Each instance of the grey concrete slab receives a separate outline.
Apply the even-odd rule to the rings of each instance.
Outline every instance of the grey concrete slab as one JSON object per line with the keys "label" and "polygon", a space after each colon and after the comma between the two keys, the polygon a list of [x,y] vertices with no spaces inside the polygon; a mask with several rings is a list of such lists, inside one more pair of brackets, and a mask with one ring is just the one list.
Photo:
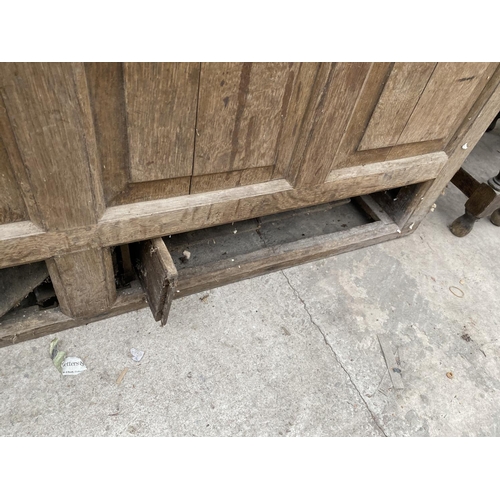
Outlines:
{"label": "grey concrete slab", "polygon": [[[57,334],[63,350],[84,360],[89,370],[74,378],[60,376],[48,357],[49,336],[0,350],[0,435],[172,436],[500,436],[500,311],[497,305],[500,292],[500,269],[497,264],[500,229],[482,219],[470,235],[458,240],[446,227],[462,212],[465,197],[451,184],[419,229],[409,237],[212,290],[203,301],[204,293],[174,301],[167,327],[162,329],[152,320],[149,310],[142,310]],[[497,130],[485,137],[466,163],[472,172],[481,167],[484,180],[498,172],[500,160],[500,134]],[[376,334],[386,334],[399,361],[405,389],[397,393],[393,390],[378,340]],[[128,354],[132,346],[147,352],[138,364]],[[120,385],[115,382],[124,368],[129,369]],[[454,296],[449,287],[462,289],[463,297]],[[484,157],[494,161],[484,166]]]}
{"label": "grey concrete slab", "polygon": [[[89,370],[74,378],[62,377],[48,358],[48,345],[52,336],[9,347],[0,351],[1,403],[0,427],[2,435],[243,435],[377,435],[381,434],[345,372],[332,358],[331,353],[282,274],[276,273],[212,291],[207,299],[200,301],[205,293],[175,301],[167,327],[161,330],[152,319],[149,310],[138,311],[106,321],[65,331],[58,335],[62,349],[83,359]],[[132,346],[147,352],[140,363],[134,363],[128,353]],[[125,367],[130,368],[121,385],[116,386],[116,379]]]}

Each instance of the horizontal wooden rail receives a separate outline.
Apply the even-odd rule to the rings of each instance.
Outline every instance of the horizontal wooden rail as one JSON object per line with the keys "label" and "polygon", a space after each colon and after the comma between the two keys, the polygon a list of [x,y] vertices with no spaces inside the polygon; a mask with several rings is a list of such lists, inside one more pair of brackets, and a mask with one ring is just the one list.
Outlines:
{"label": "horizontal wooden rail", "polygon": [[222,224],[362,195],[422,182],[435,178],[448,160],[444,151],[411,158],[407,158],[336,170],[330,173],[327,182],[318,186],[295,189],[284,179],[213,192],[196,194],[119,206],[108,208],[96,225],[61,231],[43,231],[30,222],[23,222],[0,225],[0,268],[9,267],[94,248],[108,247]]}
{"label": "horizontal wooden rail", "polygon": [[[360,205],[375,221],[352,228],[328,234],[322,234],[260,249],[208,264],[179,271],[172,298],[176,299],[192,294],[263,274],[350,251],[399,237],[401,233],[398,226],[389,218],[372,199],[357,200]],[[141,308],[147,305],[146,295],[138,281],[132,281],[130,288],[118,290],[117,299],[108,312],[85,319],[74,319],[64,314],[59,307],[43,310],[33,307],[17,310],[0,319],[0,347],[50,334],[62,330],[82,325]]]}

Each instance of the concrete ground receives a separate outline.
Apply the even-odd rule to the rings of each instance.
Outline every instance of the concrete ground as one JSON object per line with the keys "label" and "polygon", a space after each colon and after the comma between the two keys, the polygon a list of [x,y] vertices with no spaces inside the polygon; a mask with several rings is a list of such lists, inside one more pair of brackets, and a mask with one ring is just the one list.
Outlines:
{"label": "concrete ground", "polygon": [[[458,240],[446,228],[463,210],[465,197],[451,184],[418,230],[412,236],[216,289],[202,302],[203,293],[174,301],[167,327],[161,330],[146,309],[57,334],[63,350],[84,360],[89,370],[75,377],[61,377],[48,356],[49,336],[0,350],[0,434],[6,436],[500,436],[500,268],[498,264],[500,229],[483,218],[468,237]],[[467,168],[486,181],[500,169],[500,129],[485,135],[466,163]],[[405,390],[395,393],[376,336],[386,333],[400,361]],[[146,351],[143,360],[136,364],[129,353],[131,346]],[[124,368],[129,368],[120,385],[115,382]],[[449,290],[455,286],[464,293],[460,299]]]}

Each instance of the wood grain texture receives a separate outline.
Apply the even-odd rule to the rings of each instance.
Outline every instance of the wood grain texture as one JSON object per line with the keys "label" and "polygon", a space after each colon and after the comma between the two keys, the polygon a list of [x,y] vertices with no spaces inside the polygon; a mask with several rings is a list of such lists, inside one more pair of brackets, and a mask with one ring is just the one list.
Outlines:
{"label": "wood grain texture", "polygon": [[438,174],[446,158],[443,152],[414,159],[404,159],[384,165],[374,164],[336,171],[331,174],[328,182],[313,189],[309,188],[294,190],[284,179],[219,191],[112,207],[107,210],[97,226],[61,232],[44,232],[30,223],[22,222],[0,226],[0,268],[36,261],[56,255],[106,246],[112,246],[225,223],[348,198],[426,181],[435,178]]}
{"label": "wood grain texture", "polygon": [[[81,63],[10,63],[3,66],[4,101],[30,183],[30,188],[48,234],[52,237],[59,236],[58,244],[74,231],[92,230],[105,208],[100,162],[96,140],[85,71]],[[93,248],[84,252],[54,257],[46,262],[62,311],[76,317],[92,316],[103,312],[111,307],[116,295],[110,250]],[[41,236],[35,232],[35,239]]]}
{"label": "wood grain texture", "polygon": [[[500,65],[497,64],[493,75],[488,79],[485,86],[457,129],[445,149],[449,156],[449,159],[437,176],[435,182],[422,184],[414,195],[411,204],[409,204],[401,218],[401,222],[404,226],[403,231],[407,230],[410,226],[415,230],[428,212],[435,201],[468,156],[500,109]],[[461,147],[467,144],[467,149]]]}
{"label": "wood grain texture", "polygon": [[274,166],[267,166],[229,172],[196,176],[192,177],[190,192],[192,194],[214,191],[248,185],[252,184],[256,184],[269,181],[273,176]]}
{"label": "wood grain texture", "polygon": [[396,144],[436,66],[436,63],[395,63],[369,123],[359,147],[359,151],[388,147]]}
{"label": "wood grain texture", "polygon": [[[277,142],[277,152],[276,163],[273,175],[273,179],[285,178],[285,175],[289,169],[295,149],[301,135],[304,135],[303,127],[307,111],[314,94],[315,84],[320,68],[320,63],[300,63],[299,67],[291,85],[291,94],[290,101],[281,132]],[[296,71],[292,69],[291,74]]]}
{"label": "wood grain texture", "polygon": [[20,190],[12,170],[9,158],[3,142],[0,136],[0,224],[3,224],[27,220],[28,216],[25,204]]}
{"label": "wood grain texture", "polygon": [[[0,190],[7,200],[7,203],[16,214],[20,214],[20,204],[17,193],[21,194],[24,207],[23,211],[24,215],[22,220],[30,220],[42,228],[46,227],[42,219],[30,186],[28,175],[22,160],[7,112],[4,102],[4,92],[2,87],[5,83],[3,79],[5,75],[0,70],[0,141],[2,150],[2,165],[9,164],[10,173],[5,175],[9,180],[2,179],[4,190]],[[5,220],[3,222],[15,222],[11,216],[9,221]],[[8,155],[6,159],[4,155]],[[12,186],[13,183],[17,185]]]}
{"label": "wood grain texture", "polygon": [[135,183],[131,182],[129,178],[130,167],[129,162],[129,151],[123,73],[123,67],[121,63],[86,63],[85,68],[92,107],[101,167],[101,172],[106,206],[112,206],[184,195],[189,193],[190,176]]}
{"label": "wood grain texture", "polygon": [[490,63],[438,63],[419,101],[398,140],[398,144],[405,144],[447,138],[456,123],[456,119],[462,119],[475,101],[471,97],[478,86],[481,90],[482,75],[490,68]]}
{"label": "wood grain texture", "polygon": [[79,75],[75,75],[75,69],[72,64],[56,63],[9,63],[2,66],[4,82],[4,100],[24,164],[28,172],[31,191],[47,228],[56,230],[96,223],[98,217],[97,208],[99,196],[94,192],[94,181],[91,170],[99,167],[89,162],[88,145],[92,138],[86,136],[88,125],[85,115],[86,110],[80,106],[80,89],[76,87]]}
{"label": "wood grain texture", "polygon": [[30,262],[34,262],[47,259],[51,257],[91,248],[97,248],[101,246],[96,234],[97,230],[96,225],[89,228],[80,228],[57,232],[44,231],[29,221],[0,225],[0,268],[10,267]]}
{"label": "wood grain texture", "polygon": [[84,251],[55,257],[46,261],[47,266],[58,300],[61,311],[70,317],[79,318],[90,317],[104,313],[111,308],[116,298],[116,289],[114,281],[114,273],[111,256],[109,249],[92,249]]}
{"label": "wood grain texture", "polygon": [[[388,176],[393,175],[400,171],[406,172],[407,176],[406,180],[400,179],[403,181],[401,186],[414,183],[413,180],[417,170],[428,173],[428,175],[437,174],[448,159],[447,155],[443,152],[439,152],[419,156],[386,161],[359,166],[340,169],[331,171],[325,182],[334,183],[342,180],[355,179],[359,179],[362,183],[362,179],[374,175],[383,175],[384,173]],[[375,189],[376,192],[381,189]]]}
{"label": "wood grain texture", "polygon": [[172,300],[177,290],[177,284],[178,274],[169,252],[162,238],[156,238],[133,245],[131,249],[132,256],[139,280],[146,294],[147,299],[155,321],[160,321],[162,327],[166,324],[171,305]]}
{"label": "wood grain texture", "polygon": [[112,204],[114,199],[126,190],[129,179],[129,159],[126,114],[122,63],[85,63],[85,69],[88,86],[97,141],[97,148],[99,153],[104,195],[107,206]]}
{"label": "wood grain texture", "polygon": [[130,159],[130,179],[134,182],[139,182],[188,176],[192,174],[193,162],[193,152],[200,63],[124,63],[125,96]]}
{"label": "wood grain texture", "polygon": [[333,162],[332,169],[337,169],[376,162],[381,162],[385,160],[388,152],[387,148],[375,150],[358,151],[358,147],[368,126],[369,122],[392,71],[394,63],[374,63],[371,66],[350,121],[342,138],[335,158]]}
{"label": "wood grain texture", "polygon": [[299,145],[295,151],[290,178],[290,182],[297,187],[309,186],[323,183],[331,169],[341,141],[351,118],[366,79],[371,67],[369,63],[338,63],[330,65],[325,64],[318,73],[317,81],[320,87],[320,91],[315,93],[314,99],[305,118],[306,128],[302,131],[305,138],[301,141],[304,146]]}
{"label": "wood grain texture", "polygon": [[194,169],[195,176],[275,165],[278,142],[289,107],[295,77],[300,65],[296,63],[203,63],[201,70]]}
{"label": "wood grain texture", "polygon": [[177,177],[179,178],[166,179],[137,183],[131,183],[127,184],[124,190],[116,194],[110,202],[108,206],[115,206],[145,201],[157,200],[166,198],[170,198],[189,194],[191,181],[192,177]]}
{"label": "wood grain texture", "polygon": [[487,183],[481,183],[478,188],[474,191],[465,204],[465,211],[476,218],[482,218],[491,214],[500,207],[500,193]]}
{"label": "wood grain texture", "polygon": [[450,181],[469,198],[479,187],[481,183],[465,170],[462,168],[460,168]]}
{"label": "wood grain texture", "polygon": [[110,246],[120,244],[127,241],[133,241],[207,227],[234,221],[247,219],[302,207],[324,203],[416,183],[435,178],[442,167],[446,157],[442,152],[428,158],[423,158],[397,160],[389,169],[372,165],[364,166],[338,177],[315,188],[294,189],[284,180],[275,181],[220,191],[132,205],[125,205],[108,209],[98,225],[99,238],[102,244]]}

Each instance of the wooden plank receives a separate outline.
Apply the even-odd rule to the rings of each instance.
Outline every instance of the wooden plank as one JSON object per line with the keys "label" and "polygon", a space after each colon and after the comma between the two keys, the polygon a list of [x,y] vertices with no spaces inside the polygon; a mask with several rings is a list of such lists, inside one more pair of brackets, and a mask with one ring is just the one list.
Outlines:
{"label": "wooden plank", "polygon": [[191,176],[166,179],[136,183],[130,183],[110,201],[109,206],[115,206],[134,203],[175,197],[189,194],[191,180]]}
{"label": "wooden plank", "polygon": [[382,222],[374,222],[369,224],[340,232],[303,239],[289,243],[260,250],[228,259],[218,261],[205,266],[195,267],[184,270],[179,269],[179,277],[177,298],[263,274],[353,250],[398,236],[398,227],[394,224],[386,224]]}
{"label": "wooden plank", "polygon": [[161,238],[157,238],[133,245],[131,249],[138,276],[142,286],[145,291],[150,308],[156,321],[161,321],[161,326],[165,325],[167,320],[172,300],[177,288],[177,270],[174,264],[165,244]]}
{"label": "wooden plank", "polygon": [[403,390],[404,386],[401,375],[401,371],[397,363],[394,355],[390,345],[387,338],[383,335],[377,335],[388,369],[391,380],[393,384],[394,389],[399,390]]}
{"label": "wooden plank", "polygon": [[86,211],[93,212],[98,219],[104,212],[106,205],[103,189],[102,171],[93,118],[85,70],[83,63],[72,64],[76,101],[73,105],[78,107],[81,123],[81,129],[80,134],[82,135],[86,154],[86,166],[90,175],[90,189],[86,196],[91,196],[89,203],[92,209]]}
{"label": "wooden plank", "polygon": [[196,176],[192,177],[190,192],[192,194],[207,192],[260,183],[269,181],[273,175],[273,166],[267,166],[229,172]]}
{"label": "wooden plank", "polygon": [[[2,81],[3,72],[0,70],[0,144],[5,148],[5,152],[8,156],[8,162],[10,166],[10,170],[16,185],[22,195],[26,216],[21,220],[29,220],[43,228],[46,228],[40,214],[30,187],[29,179],[25,168],[13,133],[11,124],[7,115],[7,110],[4,103],[4,93]],[[12,200],[7,202],[10,206],[21,207],[18,201]],[[9,222],[15,222],[12,218]]]}
{"label": "wooden plank", "polygon": [[67,252],[78,251],[89,248],[101,246],[97,239],[96,228],[81,228],[59,232],[45,232],[31,222],[25,221],[23,222],[0,225],[0,268],[4,268],[47,259]]}
{"label": "wooden plank", "polygon": [[[275,169],[273,175],[273,179],[285,178],[290,180],[287,175],[294,152],[301,137],[306,136],[305,129],[311,122],[306,120],[308,109],[311,106],[310,118],[312,118],[313,105],[315,92],[318,92],[321,86],[322,80],[318,75],[321,65],[320,63],[300,63],[296,76],[293,80],[291,97],[288,111],[285,116],[282,130],[277,142],[277,153]],[[294,70],[293,68],[290,74],[293,74]]]}
{"label": "wooden plank", "polygon": [[200,63],[124,63],[124,73],[126,108],[130,157],[130,179],[134,182],[140,182],[188,176],[192,174],[193,160],[193,151]]}
{"label": "wooden plank", "polygon": [[393,68],[375,109],[358,149],[363,150],[375,149],[392,146],[396,144],[428,81],[437,63],[396,63]]}
{"label": "wooden plank", "polygon": [[55,257],[46,261],[52,282],[57,296],[61,311],[66,315],[76,318],[86,318],[102,314],[111,308],[116,298],[116,289],[114,279],[114,273],[111,256],[109,249],[92,249],[84,251]]}
{"label": "wooden plank", "polygon": [[374,63],[371,66],[363,87],[356,104],[352,117],[342,138],[336,155],[333,162],[332,169],[337,169],[370,163],[384,161],[388,152],[387,148],[376,150],[358,151],[358,147],[363,138],[366,129],[394,65],[394,63]]}
{"label": "wooden plank", "polygon": [[382,222],[385,224],[393,224],[394,222],[384,210],[376,201],[372,196],[361,196],[353,199],[353,202],[365,211],[373,220]]}
{"label": "wooden plank", "polygon": [[91,170],[99,166],[89,164],[87,128],[84,116],[85,112],[80,106],[80,97],[77,88],[74,64],[64,63],[8,63],[2,65],[4,84],[4,100],[24,164],[29,174],[30,187],[47,228],[58,230],[72,227],[89,225],[97,222],[96,198],[91,194],[94,188]]}
{"label": "wooden plank", "polygon": [[436,68],[407,124],[398,140],[398,144],[412,143],[445,138],[449,135],[458,118],[464,116],[473,104],[471,97],[477,86],[484,86],[481,78],[483,74],[489,68],[489,63],[438,63]]}
{"label": "wooden plank", "polygon": [[297,151],[299,160],[295,159],[295,166],[296,172],[291,181],[294,186],[301,187],[315,185],[323,183],[331,169],[340,144],[355,108],[371,66],[367,63],[338,63],[332,66],[321,91],[313,114],[312,125],[306,132],[307,140],[305,151],[301,154]]}
{"label": "wooden plank", "polygon": [[37,307],[27,308],[7,315],[0,319],[0,347],[4,347],[24,341],[29,340],[79,326],[143,308],[147,306],[146,297],[138,281],[133,281],[130,288],[120,289],[116,300],[110,310],[106,313],[88,318],[71,318],[63,313],[59,307],[41,310]]}
{"label": "wooden plank", "polygon": [[122,63],[85,63],[85,69],[92,108],[98,150],[102,172],[103,188],[106,204],[110,205],[115,198],[125,191],[129,180],[129,158],[123,74]]}
{"label": "wooden plank", "polygon": [[462,168],[460,168],[450,181],[469,198],[479,187],[482,184],[478,181],[470,174]]}
{"label": "wooden plank", "polygon": [[16,306],[31,292],[48,277],[48,272],[44,261],[36,263],[10,268],[0,270],[0,318],[4,315],[11,309]]}
{"label": "wooden plank", "polygon": [[276,160],[278,139],[289,108],[294,79],[299,67],[298,63],[203,63],[201,71],[198,109],[196,146],[194,168],[194,176],[274,165]]}
{"label": "wooden plank", "polygon": [[[222,259],[226,260],[268,247],[284,244],[299,240],[346,230],[372,222],[366,214],[355,206],[344,201],[323,204],[266,216],[173,235],[164,238],[170,253],[180,272],[192,267],[197,267],[206,265]],[[187,249],[190,253],[190,258],[186,260],[185,253]]]}
{"label": "wooden plank", "polygon": [[[361,179],[367,176],[383,174],[392,175],[399,171],[406,171],[408,168],[413,169],[432,170],[436,175],[446,162],[448,158],[446,154],[442,152],[438,152],[425,155],[405,158],[381,162],[365,165],[340,169],[331,171],[325,182],[337,182],[350,179],[357,178]],[[411,182],[404,182],[402,185],[413,183]],[[375,188],[374,192],[380,190]]]}
{"label": "wooden plank", "polygon": [[20,190],[12,170],[8,155],[0,136],[0,220],[0,224],[12,223],[26,220],[28,216],[25,204]]}

